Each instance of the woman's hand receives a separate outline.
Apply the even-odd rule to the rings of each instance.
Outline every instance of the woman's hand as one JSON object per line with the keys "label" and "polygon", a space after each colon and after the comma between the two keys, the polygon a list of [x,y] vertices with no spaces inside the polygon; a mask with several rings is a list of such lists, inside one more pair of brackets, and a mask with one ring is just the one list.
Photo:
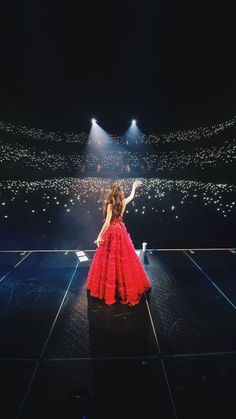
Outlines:
{"label": "woman's hand", "polygon": [[100,237],[98,237],[94,242],[95,245],[96,243],[98,248],[100,244],[103,243],[104,240]]}
{"label": "woman's hand", "polygon": [[133,185],[134,185],[135,188],[141,187],[142,186],[142,182],[140,180],[136,180]]}

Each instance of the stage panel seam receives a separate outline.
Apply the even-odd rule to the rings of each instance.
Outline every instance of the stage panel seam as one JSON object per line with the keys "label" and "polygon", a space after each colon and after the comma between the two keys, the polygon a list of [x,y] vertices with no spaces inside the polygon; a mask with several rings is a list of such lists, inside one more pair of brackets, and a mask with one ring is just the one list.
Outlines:
{"label": "stage panel seam", "polygon": [[233,308],[235,310],[236,310],[236,306],[234,304],[218,286],[211,278],[201,267],[196,261],[184,251],[185,255],[190,259],[193,264],[197,266],[197,267],[203,274],[220,293],[228,302]]}
{"label": "stage panel seam", "polygon": [[9,271],[0,279],[0,283],[10,274],[26,259],[31,253],[30,251],[26,256],[19,261],[15,266],[14,264],[14,267]]}
{"label": "stage panel seam", "polygon": [[156,343],[160,356],[161,364],[165,379],[169,395],[170,399],[171,406],[173,411],[174,415],[175,418],[178,419],[178,416],[172,393],[167,375],[163,359],[161,352],[160,347],[158,340],[157,335],[152,317],[150,308],[145,293],[145,298],[146,304],[148,311],[152,327]]}
{"label": "stage panel seam", "polygon": [[24,396],[21,404],[18,411],[17,415],[17,419],[19,419],[21,415],[21,413],[24,407],[31,389],[34,379],[40,364],[40,361],[42,358],[46,347],[51,335],[56,323],[65,300],[76,273],[78,266],[80,262],[78,261],[75,267],[71,277],[69,281],[68,285],[62,300],[58,310],[57,311],[56,315],[51,327],[48,335],[45,342],[42,350],[39,356],[38,361],[28,385]]}

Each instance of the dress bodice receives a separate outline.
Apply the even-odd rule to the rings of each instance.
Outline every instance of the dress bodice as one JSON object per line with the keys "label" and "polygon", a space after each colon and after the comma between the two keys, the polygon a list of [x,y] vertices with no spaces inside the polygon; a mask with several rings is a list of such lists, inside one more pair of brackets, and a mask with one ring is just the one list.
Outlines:
{"label": "dress bodice", "polygon": [[118,220],[123,221],[123,216],[122,215],[118,216],[113,212],[111,219],[111,221],[120,221]]}
{"label": "dress bodice", "polygon": [[123,221],[123,217],[125,209],[125,204],[122,209],[122,211],[120,215],[118,217],[115,209],[114,211],[113,209],[112,214],[111,221],[118,220]]}

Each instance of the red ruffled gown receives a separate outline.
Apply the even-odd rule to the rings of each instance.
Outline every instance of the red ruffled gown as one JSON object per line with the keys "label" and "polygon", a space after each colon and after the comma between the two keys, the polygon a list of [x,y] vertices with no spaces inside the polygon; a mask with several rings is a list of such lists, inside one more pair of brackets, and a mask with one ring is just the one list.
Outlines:
{"label": "red ruffled gown", "polygon": [[86,288],[90,291],[90,295],[105,300],[105,303],[110,305],[114,303],[118,300],[123,304],[133,305],[138,304],[144,292],[151,288],[151,284],[140,260],[135,251],[133,243],[123,221],[123,216],[117,218],[113,213],[110,225],[102,236],[103,241],[96,250],[88,274]]}

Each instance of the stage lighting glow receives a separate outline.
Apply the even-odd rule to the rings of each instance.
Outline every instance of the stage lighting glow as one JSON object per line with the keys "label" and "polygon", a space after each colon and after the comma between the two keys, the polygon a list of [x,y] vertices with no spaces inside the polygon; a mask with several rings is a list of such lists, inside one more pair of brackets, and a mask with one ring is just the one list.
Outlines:
{"label": "stage lighting glow", "polygon": [[132,121],[133,126],[135,123],[136,125],[136,120],[134,118]]}
{"label": "stage lighting glow", "polygon": [[93,153],[95,150],[97,151],[107,144],[109,142],[111,142],[111,137],[97,122],[93,117],[92,122],[93,120],[89,134],[88,139],[87,141],[90,148],[90,152],[91,152],[93,148]]}

